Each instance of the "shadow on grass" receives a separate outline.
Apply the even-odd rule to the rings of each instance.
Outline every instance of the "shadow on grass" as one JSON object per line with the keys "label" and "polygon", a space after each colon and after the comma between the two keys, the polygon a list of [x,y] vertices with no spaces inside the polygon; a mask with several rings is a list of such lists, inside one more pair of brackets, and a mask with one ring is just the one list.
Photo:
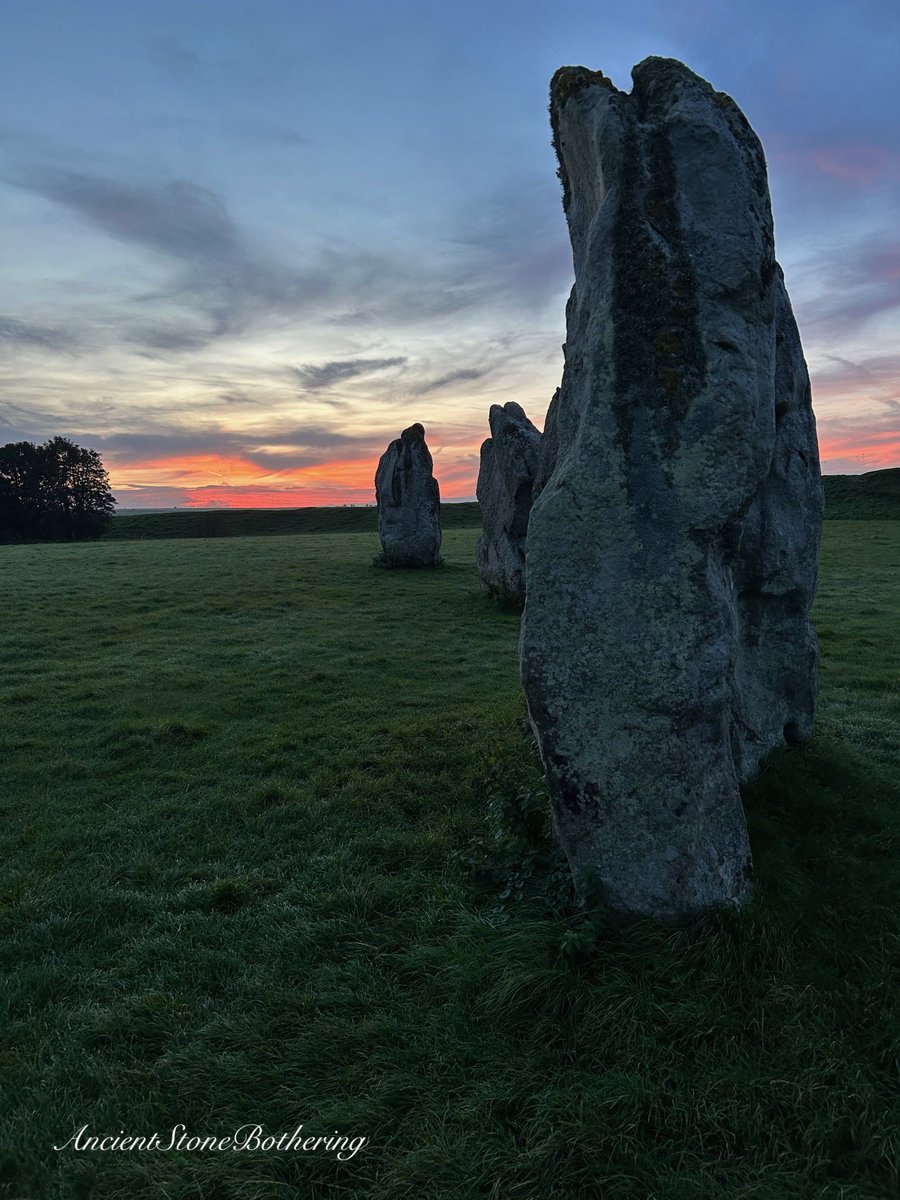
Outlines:
{"label": "shadow on grass", "polygon": [[708,967],[722,954],[734,980],[757,970],[787,964],[812,987],[844,993],[884,994],[886,949],[897,934],[896,905],[900,835],[897,826],[897,788],[835,730],[821,729],[806,746],[776,750],[743,793],[756,877],[754,900],[744,911],[715,910],[675,929],[649,921],[626,921],[605,909],[599,896],[585,909],[578,905],[564,855],[553,837],[539,760],[525,720],[520,721],[518,752],[510,746],[489,755],[474,788],[484,800],[486,827],[461,856],[498,922],[549,921],[558,929],[561,958],[578,971],[597,976],[614,966],[649,977],[679,956]]}
{"label": "shadow on grass", "polygon": [[813,923],[826,919],[833,908],[839,911],[841,928],[846,929],[855,914],[865,918],[867,926],[878,908],[896,906],[896,868],[884,869],[888,860],[896,861],[900,840],[897,824],[898,788],[861,751],[842,738],[839,731],[821,727],[810,742],[801,748],[777,750],[767,759],[759,776],[744,789],[744,800],[757,875],[757,903],[794,911],[802,909]]}
{"label": "shadow on grass", "polygon": [[[541,786],[533,749],[507,747],[491,756],[481,787],[490,820],[480,844],[480,876],[493,916],[509,933],[493,953],[509,955],[495,1000],[509,1022],[554,1019],[574,1006],[587,1027],[596,1028],[616,1012],[603,1052],[612,1063],[622,1056],[615,1037],[628,1039],[647,1078],[647,1131],[673,1126],[708,1138],[698,1156],[709,1163],[755,1159],[754,1139],[767,1146],[762,1158],[785,1173],[760,1195],[802,1194],[829,1196],[887,1195],[897,1186],[896,1103],[900,1046],[895,980],[897,968],[897,788],[837,732],[823,728],[808,745],[774,752],[744,795],[757,878],[755,898],[745,911],[714,911],[677,930],[646,921],[629,924],[575,908],[571,883],[540,808]],[[518,947],[520,933],[533,944],[531,957]],[[647,1161],[647,1186],[658,1166]]]}
{"label": "shadow on grass", "polygon": [[[900,841],[897,818],[898,788],[859,750],[826,726],[803,746],[775,750],[766,760],[758,776],[742,790],[756,874],[756,894],[750,909],[796,916],[802,913],[816,924],[833,908],[839,910],[842,928],[856,911],[868,918],[877,907],[893,908],[897,883],[895,871],[884,866],[897,860]],[[572,884],[559,869],[561,854],[554,843],[539,758],[525,717],[518,722],[518,746],[509,745],[487,756],[475,787],[484,802],[488,818],[488,830],[476,843],[484,855],[483,870],[477,872],[484,881],[503,881],[502,899],[515,895],[532,901],[539,895],[555,914],[572,911]],[[548,889],[548,875],[555,883]]]}

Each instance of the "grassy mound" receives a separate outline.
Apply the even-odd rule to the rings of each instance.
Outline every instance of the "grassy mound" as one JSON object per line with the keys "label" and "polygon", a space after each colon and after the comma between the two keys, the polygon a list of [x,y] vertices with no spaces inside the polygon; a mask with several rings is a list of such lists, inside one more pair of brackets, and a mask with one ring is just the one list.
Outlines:
{"label": "grassy mound", "polygon": [[823,477],[826,499],[826,519],[864,520],[883,519],[900,520],[900,468],[891,468],[858,475],[839,475]]}

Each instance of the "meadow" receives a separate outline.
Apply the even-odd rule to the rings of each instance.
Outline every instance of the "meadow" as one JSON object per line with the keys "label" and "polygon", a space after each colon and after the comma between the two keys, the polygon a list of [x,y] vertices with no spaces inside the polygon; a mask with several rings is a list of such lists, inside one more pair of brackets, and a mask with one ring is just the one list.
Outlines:
{"label": "meadow", "polygon": [[[4,1081],[0,1186],[26,1200],[240,1200],[485,1197],[501,1200],[882,1200],[898,1191],[898,849],[900,782],[900,520],[826,522],[815,618],[823,652],[818,730],[808,746],[776,753],[745,796],[758,879],[756,900],[744,914],[715,913],[684,929],[620,928],[574,909],[567,878],[546,831],[546,810],[517,677],[518,616],[480,598],[473,561],[476,528],[447,528],[443,569],[421,573],[374,569],[375,533],[314,531],[272,536],[112,539],[90,544],[0,546],[0,740],[0,939],[5,977],[0,1076]],[[367,1137],[349,1161],[324,1151],[54,1151],[85,1124],[93,1134],[227,1135],[250,1123],[289,1133],[303,1122],[305,1132]]]}

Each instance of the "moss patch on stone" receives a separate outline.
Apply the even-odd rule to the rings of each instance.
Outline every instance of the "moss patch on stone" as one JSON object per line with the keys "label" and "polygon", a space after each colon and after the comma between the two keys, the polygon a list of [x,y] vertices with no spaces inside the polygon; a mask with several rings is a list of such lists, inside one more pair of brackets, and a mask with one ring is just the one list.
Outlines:
{"label": "moss patch on stone", "polygon": [[621,441],[627,453],[635,408],[655,409],[661,444],[669,455],[677,449],[682,422],[706,378],[706,358],[699,327],[694,270],[685,243],[676,203],[677,183],[674,159],[665,127],[658,125],[643,126],[636,123],[623,149],[620,202],[613,245],[614,387],[613,404]]}
{"label": "moss patch on stone", "polygon": [[549,108],[552,134],[552,145],[558,161],[557,174],[563,188],[563,207],[567,212],[571,193],[569,180],[563,158],[559,130],[559,109],[565,102],[591,86],[601,86],[614,93],[618,92],[611,80],[598,71],[593,71],[583,67],[571,67],[566,66],[558,68],[551,79]]}

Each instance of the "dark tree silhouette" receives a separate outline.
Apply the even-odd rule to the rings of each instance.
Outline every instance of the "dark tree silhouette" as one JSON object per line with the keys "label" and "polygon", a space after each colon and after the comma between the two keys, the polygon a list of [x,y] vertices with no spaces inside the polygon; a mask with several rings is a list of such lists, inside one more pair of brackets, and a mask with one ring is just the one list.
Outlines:
{"label": "dark tree silhouette", "polygon": [[77,540],[99,537],[107,528],[115,507],[115,500],[110,490],[107,473],[97,452],[79,446],[64,437],[56,437],[41,445],[25,442],[11,443],[0,447],[0,537],[6,539],[33,538],[51,540]]}

